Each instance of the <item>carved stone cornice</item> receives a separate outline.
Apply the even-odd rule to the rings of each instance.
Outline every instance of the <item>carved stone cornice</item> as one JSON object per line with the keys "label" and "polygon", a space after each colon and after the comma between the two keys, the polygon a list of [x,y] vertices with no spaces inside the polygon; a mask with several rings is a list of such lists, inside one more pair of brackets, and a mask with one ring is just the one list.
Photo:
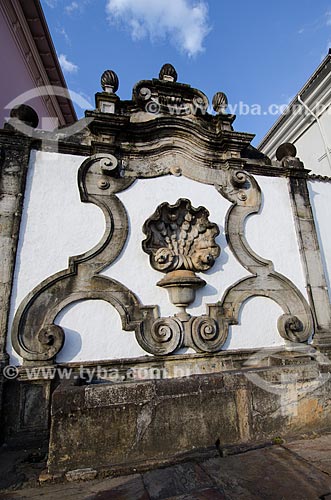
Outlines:
{"label": "carved stone cornice", "polygon": [[150,143],[156,142],[166,138],[173,139],[180,137],[189,142],[194,142],[198,141],[206,151],[212,150],[218,152],[223,152],[227,151],[240,152],[244,150],[251,142],[255,135],[246,133],[236,132],[230,130],[216,131],[216,124],[218,117],[211,116],[205,117],[195,117],[192,119],[175,116],[161,115],[149,121],[131,122],[128,116],[107,115],[93,111],[86,112],[86,117],[94,119],[88,126],[96,139],[99,135],[108,136],[114,136],[118,141],[125,142],[129,142],[131,145],[144,143],[148,149]]}

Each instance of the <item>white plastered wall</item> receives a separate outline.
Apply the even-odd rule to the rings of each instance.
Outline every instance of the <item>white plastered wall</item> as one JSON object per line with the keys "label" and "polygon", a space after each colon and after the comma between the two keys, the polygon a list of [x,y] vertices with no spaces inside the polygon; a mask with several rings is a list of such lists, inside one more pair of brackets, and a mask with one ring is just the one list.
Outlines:
{"label": "white plastered wall", "polygon": [[[10,321],[23,298],[43,279],[67,267],[69,256],[80,254],[91,248],[100,240],[105,227],[103,215],[99,208],[91,204],[81,203],[77,185],[77,171],[85,158],[55,153],[35,152],[31,156],[17,258]],[[144,238],[141,226],[161,202],[175,203],[179,197],[189,198],[195,208],[203,204],[210,212],[210,220],[219,224],[221,233],[217,240],[222,249],[221,254],[213,268],[203,276],[208,285],[197,292],[196,300],[189,311],[192,315],[205,313],[205,305],[220,300],[226,288],[249,273],[237,262],[226,243],[224,232],[225,215],[230,205],[212,186],[201,184],[182,177],[165,176],[154,179],[138,180],[128,189],[118,195],[128,211],[130,224],[129,237],[122,253],[113,265],[105,269],[102,273],[120,281],[130,288],[145,305],[159,304],[162,315],[172,315],[176,310],[169,302],[167,292],[155,285],[164,275],[150,268],[148,256],[142,251],[141,243]],[[138,357],[146,354],[137,343],[133,332],[122,331],[119,315],[109,304],[99,301],[83,301],[69,306],[58,315],[56,322],[64,328],[66,336],[65,345],[57,357],[58,361],[80,361]],[[290,278],[306,296],[304,281],[289,199],[286,179],[256,176],[263,193],[263,206],[260,214],[251,216],[246,223],[246,238],[256,253],[273,261],[276,270]],[[248,301],[243,308],[239,325],[231,327],[226,349],[252,348],[282,345],[283,341],[277,330],[277,320],[282,311],[278,305],[266,298],[255,298]],[[12,362],[20,362],[8,339],[8,350],[12,357]]]}
{"label": "white plastered wall", "polygon": [[322,259],[330,298],[331,298],[331,287],[330,283],[331,275],[331,236],[330,225],[331,203],[331,184],[322,182],[315,181],[308,183],[311,203],[314,215],[315,223],[319,241]]}
{"label": "white plastered wall", "polygon": [[311,170],[315,174],[327,176],[331,176],[331,166],[326,151],[326,146],[331,153],[331,106],[319,117],[320,123],[324,134],[325,144],[322,137],[320,128],[315,120],[305,131],[294,143],[297,149],[297,155],[304,164],[306,168]]}

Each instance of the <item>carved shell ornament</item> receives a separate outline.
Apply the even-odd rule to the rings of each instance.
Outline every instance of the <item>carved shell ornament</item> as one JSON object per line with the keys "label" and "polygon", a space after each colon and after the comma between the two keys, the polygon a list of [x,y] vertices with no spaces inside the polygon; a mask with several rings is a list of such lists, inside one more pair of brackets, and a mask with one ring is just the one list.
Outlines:
{"label": "carved shell ornament", "polygon": [[180,199],[173,205],[164,202],[158,207],[153,215],[145,222],[143,230],[147,237],[142,243],[143,249],[150,257],[151,266],[156,270],[167,273],[171,271],[182,270],[201,272],[209,270],[213,265],[216,259],[220,254],[220,247],[216,244],[215,239],[219,233],[218,225],[209,221],[209,211],[203,207],[194,208],[188,199]]}

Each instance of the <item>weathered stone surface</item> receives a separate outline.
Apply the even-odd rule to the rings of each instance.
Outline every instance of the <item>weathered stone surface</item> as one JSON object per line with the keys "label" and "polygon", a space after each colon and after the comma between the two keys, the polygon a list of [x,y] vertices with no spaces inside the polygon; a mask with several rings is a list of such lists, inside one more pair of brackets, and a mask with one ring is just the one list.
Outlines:
{"label": "weathered stone surface", "polygon": [[[322,452],[330,449],[331,436],[330,434],[317,439],[292,442],[286,448],[278,446],[257,449],[252,451],[205,460],[193,463],[192,461],[146,472],[142,475],[133,475],[101,479],[80,483],[68,483],[44,485],[40,487],[25,488],[15,491],[0,493],[0,500],[17,499],[28,499],[33,500],[42,499],[53,500],[63,499],[96,500],[108,499],[119,500],[237,500],[280,500],[309,500],[326,499],[331,496],[331,476],[324,473],[312,463],[301,457],[313,449],[316,454],[320,453],[322,462],[328,462],[328,456]],[[3,475],[5,463],[0,463],[0,474]],[[295,447],[295,451],[290,450],[291,446]]]}
{"label": "weathered stone surface", "polygon": [[209,221],[209,212],[205,207],[194,208],[188,199],[181,198],[173,206],[166,202],[157,207],[155,212],[146,221],[143,227],[146,238],[142,243],[143,250],[150,255],[151,266],[155,269],[166,273],[180,269],[197,272],[207,271],[213,266],[221,251],[215,240],[219,233],[218,225]]}
{"label": "weathered stone surface", "polygon": [[308,190],[306,179],[289,177],[288,184],[292,206],[295,225],[307,286],[308,295],[311,308],[314,313],[316,330],[313,341],[313,345],[324,345],[331,344],[331,312],[330,299],[328,293],[327,280],[323,264],[323,257],[321,253],[318,232],[317,221],[315,221]]}
{"label": "weathered stone surface", "polygon": [[44,446],[49,437],[49,415],[48,408],[50,404],[51,380],[46,380],[28,381],[26,380],[22,382],[12,381],[6,381],[3,402],[4,413],[3,420],[2,437],[6,443],[16,446],[22,446],[22,442],[26,446]]}
{"label": "weathered stone surface", "polygon": [[188,494],[181,495],[165,499],[168,500],[226,500],[226,496],[218,489],[214,488],[207,488],[209,489],[205,489],[198,491],[193,491]]}
{"label": "weathered stone surface", "polygon": [[212,481],[208,475],[202,470],[198,464],[190,463],[186,463],[175,466],[148,472],[144,474],[144,482],[151,498],[154,500],[163,500],[178,494],[188,494],[195,491],[213,486]]}
{"label": "weathered stone surface", "polygon": [[109,488],[92,495],[85,500],[124,500],[128,499],[143,500],[150,500],[150,497],[147,492],[141,477],[133,477],[132,480],[129,476],[127,481],[123,482],[121,485]]}
{"label": "weathered stone surface", "polygon": [[[248,371],[244,374],[236,371],[171,379],[112,384],[93,384],[79,387],[68,384],[58,386],[53,396],[49,459],[48,464],[50,472],[59,473],[80,467],[90,467],[114,471],[131,471],[135,468],[145,467],[149,464],[164,464],[185,453],[193,454],[200,449],[225,449],[231,445],[257,441],[268,442],[279,436],[283,438],[292,434],[312,431],[312,427],[321,429],[331,425],[331,412],[328,408],[330,381],[316,388],[319,372],[315,362],[298,364],[294,357],[295,364]],[[267,385],[263,388],[259,387],[248,378],[254,375]],[[284,374],[287,378],[284,384]]]}
{"label": "weathered stone surface", "polygon": [[86,481],[90,480],[95,479],[97,475],[97,471],[91,468],[86,468],[84,469],[79,469],[68,471],[65,475],[66,479],[70,482],[81,481]]}
{"label": "weathered stone surface", "polygon": [[[165,381],[161,380],[134,383],[116,384],[103,384],[78,387],[73,386],[59,387],[53,394],[52,422],[49,457],[49,466],[51,473],[81,467],[105,467],[120,466],[129,468],[148,461],[160,463],[176,454],[187,452],[195,448],[203,448],[214,447],[218,438],[229,444],[239,440],[235,404],[234,389],[225,388],[221,375],[218,382],[202,387],[204,376]],[[93,394],[93,405],[89,396]],[[212,420],[209,415],[215,415]]]}
{"label": "weathered stone surface", "polygon": [[292,442],[284,443],[284,447],[297,455],[323,472],[329,474],[331,477],[331,445],[330,434],[318,437],[316,439],[306,440],[297,440]]}
{"label": "weathered stone surface", "polygon": [[7,333],[10,304],[13,282],[15,261],[18,242],[27,171],[30,153],[31,139],[22,135],[9,132],[2,132],[0,136],[0,248],[0,416],[2,411],[3,388],[4,382],[2,374],[2,369],[8,362],[9,358],[6,352]]}
{"label": "weathered stone surface", "polygon": [[54,476],[50,475],[47,469],[45,469],[39,474],[39,478],[38,479],[40,484],[42,484],[50,482],[53,480]]}
{"label": "weathered stone surface", "polygon": [[1,194],[0,203],[0,221],[1,225],[0,246],[1,263],[0,282],[0,356],[4,353],[5,346],[11,289],[19,232],[22,211],[26,179],[28,165],[30,153],[31,139],[22,135],[7,133],[0,134],[0,148],[3,155],[2,161],[0,167],[0,190]]}
{"label": "weathered stone surface", "polygon": [[323,495],[330,493],[331,489],[331,482],[330,478],[309,464],[299,460],[285,449],[278,447],[273,447],[260,450],[251,451],[240,455],[223,458],[212,459],[201,464],[202,468],[211,476],[220,487],[224,488],[225,497],[229,500],[236,500],[241,499],[250,500],[265,499],[276,500],[282,499],[303,500],[315,500]]}
{"label": "weathered stone surface", "polygon": [[101,84],[103,91],[111,93],[116,93],[118,89],[119,85],[119,80],[117,74],[112,70],[105,70],[102,75],[101,78]]}

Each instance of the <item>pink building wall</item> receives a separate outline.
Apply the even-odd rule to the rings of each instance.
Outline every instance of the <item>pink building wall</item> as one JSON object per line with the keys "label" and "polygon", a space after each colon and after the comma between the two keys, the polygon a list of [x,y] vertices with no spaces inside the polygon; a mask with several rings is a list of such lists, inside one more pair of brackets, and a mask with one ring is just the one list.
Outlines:
{"label": "pink building wall", "polygon": [[9,117],[10,109],[4,109],[12,100],[18,98],[18,104],[24,103],[33,107],[39,116],[39,128],[43,124],[43,129],[50,130],[54,128],[57,124],[57,120],[54,116],[52,120],[43,120],[43,117],[50,118],[50,114],[45,104],[44,100],[40,97],[24,102],[20,95],[31,89],[36,87],[29,69],[27,60],[13,38],[7,23],[0,9],[0,66],[3,72],[0,81],[1,92],[0,93],[0,128],[2,128],[6,118]]}

